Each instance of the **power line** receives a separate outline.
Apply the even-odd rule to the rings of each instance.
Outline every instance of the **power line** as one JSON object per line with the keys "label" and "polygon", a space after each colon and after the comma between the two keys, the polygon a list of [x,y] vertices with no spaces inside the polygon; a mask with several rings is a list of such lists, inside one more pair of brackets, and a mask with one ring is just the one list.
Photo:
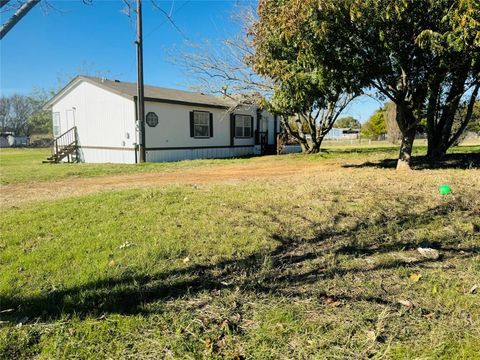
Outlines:
{"label": "power line", "polygon": [[[171,15],[167,14],[165,10],[164,10],[157,4],[153,1],[152,2],[156,8],[160,10],[164,15],[164,16],[168,19],[163,22],[157,26],[145,35],[144,38],[146,38],[153,34],[153,33],[159,29],[168,22],[170,22],[175,29],[181,34],[184,39],[188,41],[189,40],[185,35],[183,32],[176,24],[173,20],[172,17],[176,14],[189,3],[191,2],[191,0],[187,0],[189,1],[186,1],[178,8],[172,13],[172,11],[170,11]],[[173,8],[173,2],[172,4],[172,10]]]}

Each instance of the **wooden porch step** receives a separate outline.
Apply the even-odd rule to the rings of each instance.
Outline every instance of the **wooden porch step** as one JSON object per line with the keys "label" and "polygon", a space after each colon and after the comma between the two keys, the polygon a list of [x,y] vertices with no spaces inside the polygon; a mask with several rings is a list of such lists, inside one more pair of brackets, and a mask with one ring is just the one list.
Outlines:
{"label": "wooden porch step", "polygon": [[74,162],[78,161],[77,154],[77,138],[76,127],[73,127],[64,133],[54,139],[52,143],[52,155],[46,159],[41,162],[46,163],[59,163],[68,156],[68,162],[74,161]]}

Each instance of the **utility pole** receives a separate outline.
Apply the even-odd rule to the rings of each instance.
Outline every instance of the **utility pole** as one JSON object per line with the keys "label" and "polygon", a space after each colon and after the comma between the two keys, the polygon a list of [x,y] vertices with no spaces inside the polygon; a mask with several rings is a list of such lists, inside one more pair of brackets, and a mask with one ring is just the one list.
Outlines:
{"label": "utility pole", "polygon": [[137,0],[137,38],[135,42],[137,47],[137,86],[138,90],[137,103],[137,115],[139,130],[139,162],[145,162],[145,116],[144,93],[143,64],[143,47],[142,24],[142,0]]}

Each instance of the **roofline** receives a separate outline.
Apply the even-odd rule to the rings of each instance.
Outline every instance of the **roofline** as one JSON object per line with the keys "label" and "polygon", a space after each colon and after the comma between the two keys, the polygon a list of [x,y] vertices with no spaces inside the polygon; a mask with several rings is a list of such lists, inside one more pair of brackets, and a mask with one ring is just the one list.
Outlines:
{"label": "roofline", "polygon": [[[95,81],[86,76],[78,75],[73,79],[66,85],[43,106],[43,110],[50,110],[53,105],[78,82],[83,80],[93,85],[115,94],[131,100],[136,101],[137,96],[132,96],[104,85],[100,82]],[[145,101],[166,103],[184,105],[192,105],[202,107],[216,108],[223,109],[229,109],[237,105],[231,104],[234,106],[223,105],[217,104],[213,104],[209,102],[202,103],[186,101],[182,100],[178,100],[159,98],[145,97]]]}
{"label": "roofline", "polygon": [[42,110],[48,110],[67,92],[78,82],[83,80],[95,86],[97,86],[105,90],[113,93],[128,99],[133,100],[133,97],[129,95],[113,89],[107,86],[103,86],[101,83],[94,81],[88,77],[81,75],[79,75],[74,78],[66,85],[46,103],[45,103]]}
{"label": "roofline", "polygon": [[[157,98],[145,97],[143,101],[154,102],[183,105],[191,105],[199,107],[215,108],[222,109],[228,109],[233,108],[230,106],[216,104],[212,104],[207,102],[205,103],[192,102],[188,101]],[[134,96],[134,100],[136,103],[137,99],[137,96]]]}

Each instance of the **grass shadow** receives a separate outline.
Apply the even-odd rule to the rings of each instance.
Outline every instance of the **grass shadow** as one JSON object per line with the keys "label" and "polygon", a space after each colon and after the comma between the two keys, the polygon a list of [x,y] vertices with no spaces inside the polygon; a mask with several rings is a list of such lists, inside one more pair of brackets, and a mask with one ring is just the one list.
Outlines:
{"label": "grass shadow", "polygon": [[[15,321],[24,316],[50,321],[69,315],[81,317],[113,313],[124,314],[148,313],[147,305],[154,302],[190,298],[202,292],[211,292],[226,289],[239,289],[243,292],[281,296],[306,296],[318,281],[355,274],[365,274],[408,266],[420,267],[432,262],[445,260],[454,257],[464,257],[477,256],[480,252],[480,247],[462,248],[451,246],[452,240],[447,238],[434,244],[444,254],[439,260],[424,258],[420,258],[410,261],[400,259],[370,266],[361,265],[349,266],[336,265],[332,267],[319,265],[309,266],[309,262],[321,259],[326,253],[360,255],[392,253],[404,249],[413,249],[421,244],[414,241],[381,244],[373,238],[369,245],[355,245],[352,241],[358,232],[381,228],[392,222],[406,230],[430,223],[436,217],[443,216],[462,205],[455,203],[445,203],[418,214],[408,214],[400,217],[383,217],[374,221],[359,219],[355,225],[341,230],[333,228],[317,233],[314,237],[306,239],[287,237],[281,234],[270,234],[278,245],[270,252],[258,252],[244,257],[228,259],[211,264],[196,264],[179,269],[148,275],[124,275],[118,278],[111,278],[64,289],[60,289],[30,297],[11,297],[0,295],[0,303],[3,309],[13,308],[12,312],[5,317],[10,321]],[[343,301],[371,301],[381,304],[391,303],[388,298],[355,296]],[[272,220],[279,221],[272,212]],[[406,213],[409,203],[404,203]],[[308,291],[299,291],[300,287]]]}
{"label": "grass shadow", "polygon": [[[447,154],[443,159],[436,161],[431,160],[425,156],[417,156],[412,159],[412,168],[417,170],[430,169],[480,169],[480,154],[472,153],[454,153],[452,154]],[[384,159],[377,162],[370,162],[370,161],[360,164],[348,164],[341,166],[345,168],[366,168],[370,167],[375,168],[384,168],[389,169],[396,168],[397,164],[397,159]]]}

